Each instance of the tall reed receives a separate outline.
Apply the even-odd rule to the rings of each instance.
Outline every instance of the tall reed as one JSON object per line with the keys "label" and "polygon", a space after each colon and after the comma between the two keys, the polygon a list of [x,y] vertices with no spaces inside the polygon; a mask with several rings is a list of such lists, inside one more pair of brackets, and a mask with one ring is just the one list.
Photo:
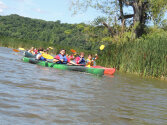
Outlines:
{"label": "tall reed", "polygon": [[114,43],[110,45],[108,45],[105,49],[100,55],[100,60],[97,62],[101,65],[104,65],[108,67],[116,67],[118,71],[119,70],[124,72],[135,73],[139,74],[143,76],[148,76],[160,78],[161,77],[167,77],[167,32],[161,31],[162,30],[155,32],[142,37],[142,38],[131,41],[128,41],[120,44]]}

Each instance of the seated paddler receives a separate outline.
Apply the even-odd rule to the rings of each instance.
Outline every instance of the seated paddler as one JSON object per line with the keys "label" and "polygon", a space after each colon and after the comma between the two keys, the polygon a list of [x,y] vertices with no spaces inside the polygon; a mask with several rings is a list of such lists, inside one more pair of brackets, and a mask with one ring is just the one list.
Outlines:
{"label": "seated paddler", "polygon": [[69,63],[70,64],[77,65],[77,64],[71,61],[66,55],[66,50],[65,49],[61,49],[59,54],[55,56],[53,62],[57,64],[65,64]]}
{"label": "seated paddler", "polygon": [[42,55],[44,52],[43,53],[43,48],[39,48],[41,49],[38,49],[38,55],[37,53],[36,58],[37,60],[46,61],[46,57],[45,59]]}
{"label": "seated paddler", "polygon": [[92,56],[93,55],[89,54],[87,59],[86,62],[86,67],[90,67],[94,65],[94,59],[93,61]]}
{"label": "seated paddler", "polygon": [[84,52],[82,52],[81,51],[80,56],[76,57],[75,61],[77,62],[75,63],[82,65],[86,65],[86,62],[84,58]]}

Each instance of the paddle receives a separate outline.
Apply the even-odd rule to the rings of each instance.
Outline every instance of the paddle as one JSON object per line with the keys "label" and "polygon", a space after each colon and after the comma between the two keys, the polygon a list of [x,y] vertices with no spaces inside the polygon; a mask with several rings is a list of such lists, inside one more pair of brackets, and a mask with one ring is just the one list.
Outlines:
{"label": "paddle", "polygon": [[[102,50],[105,48],[105,45],[101,45],[99,49]],[[70,49],[71,52],[76,53],[76,50],[72,49]]]}
{"label": "paddle", "polygon": [[98,55],[94,57],[94,61],[95,59],[99,54],[101,50],[102,51],[105,47],[105,45],[101,45],[99,48],[99,49],[96,55]]}
{"label": "paddle", "polygon": [[20,50],[14,49],[12,50],[15,52],[20,52],[21,49],[22,51],[26,49],[22,48],[17,48]]}
{"label": "paddle", "polygon": [[54,48],[51,47],[47,47],[52,50]]}
{"label": "paddle", "polygon": [[42,53],[42,56],[47,59],[54,59],[54,57],[48,54],[44,53]]}
{"label": "paddle", "polygon": [[[101,45],[99,48],[99,49],[97,53],[96,55],[95,53],[95,57],[91,60],[94,60],[94,62],[93,62],[95,66],[96,64],[95,60],[97,59],[100,52],[101,51],[105,48],[105,45]],[[86,67],[91,67],[89,66],[88,66]]]}
{"label": "paddle", "polygon": [[21,52],[19,50],[15,49],[12,50],[15,52]]}
{"label": "paddle", "polygon": [[101,45],[100,48],[100,50],[103,50],[105,47],[105,45]]}
{"label": "paddle", "polygon": [[26,50],[23,48],[19,48],[19,50]]}
{"label": "paddle", "polygon": [[72,49],[69,50],[73,53],[76,53],[76,50]]}

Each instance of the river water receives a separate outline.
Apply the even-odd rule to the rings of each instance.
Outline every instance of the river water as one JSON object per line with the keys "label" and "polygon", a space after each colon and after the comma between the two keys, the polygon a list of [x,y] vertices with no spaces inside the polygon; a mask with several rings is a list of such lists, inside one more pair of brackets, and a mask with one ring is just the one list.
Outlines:
{"label": "river water", "polygon": [[93,75],[70,71],[64,71],[22,62],[22,53],[13,52],[12,49],[0,47],[0,125],[53,125],[57,124],[78,125],[142,125],[140,124],[149,125],[156,125],[160,124],[163,125],[167,124],[167,82],[158,80],[154,80],[141,78],[134,75],[129,75],[116,72],[114,76],[106,76],[100,77]]}

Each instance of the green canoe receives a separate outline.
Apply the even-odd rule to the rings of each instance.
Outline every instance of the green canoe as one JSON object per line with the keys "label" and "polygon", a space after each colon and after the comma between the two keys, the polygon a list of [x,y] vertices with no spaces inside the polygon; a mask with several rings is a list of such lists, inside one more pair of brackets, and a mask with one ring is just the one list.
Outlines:
{"label": "green canoe", "polygon": [[40,61],[39,61],[34,58],[23,57],[23,61],[26,62],[32,63],[33,64],[37,64],[42,66],[55,68],[58,69],[65,70],[76,71],[89,73],[99,75],[101,76],[104,75],[104,69],[94,68],[90,68],[82,66],[74,66],[62,64],[55,64],[50,62]]}

